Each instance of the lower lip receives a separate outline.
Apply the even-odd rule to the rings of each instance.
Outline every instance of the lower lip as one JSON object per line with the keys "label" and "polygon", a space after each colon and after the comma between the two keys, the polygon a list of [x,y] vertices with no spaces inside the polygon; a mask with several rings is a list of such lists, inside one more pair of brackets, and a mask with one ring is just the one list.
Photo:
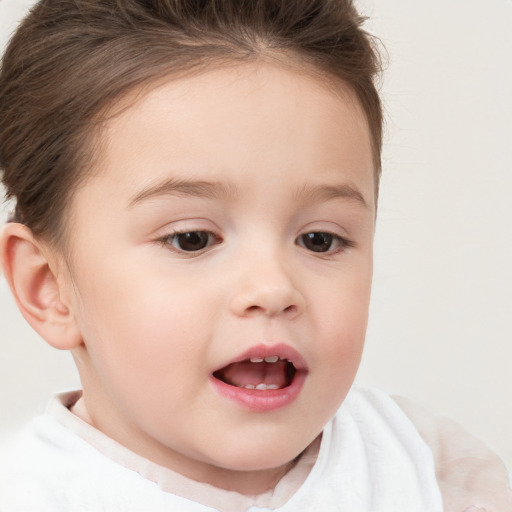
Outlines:
{"label": "lower lip", "polygon": [[284,388],[273,390],[255,390],[231,386],[212,376],[210,378],[211,383],[218,393],[248,410],[256,412],[269,412],[283,408],[291,404],[299,395],[305,381],[307,373],[303,371],[298,371],[295,375],[290,385]]}

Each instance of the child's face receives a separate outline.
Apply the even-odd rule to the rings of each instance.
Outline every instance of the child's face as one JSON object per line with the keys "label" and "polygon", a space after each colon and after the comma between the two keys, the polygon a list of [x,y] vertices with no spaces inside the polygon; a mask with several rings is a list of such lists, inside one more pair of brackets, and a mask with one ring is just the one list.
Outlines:
{"label": "child's face", "polygon": [[[104,147],[94,173],[79,190],[73,202],[69,228],[71,235],[71,302],[85,344],[75,351],[90,415],[100,429],[138,453],[196,479],[230,488],[230,472],[263,470],[282,467],[300,453],[319,433],[344,399],[357,371],[365,336],[372,270],[372,246],[375,210],[372,156],[367,125],[352,93],[341,87],[337,94],[309,76],[265,63],[215,69],[206,73],[165,83],[110,120],[102,136]],[[249,362],[276,356],[287,359],[276,362]]]}

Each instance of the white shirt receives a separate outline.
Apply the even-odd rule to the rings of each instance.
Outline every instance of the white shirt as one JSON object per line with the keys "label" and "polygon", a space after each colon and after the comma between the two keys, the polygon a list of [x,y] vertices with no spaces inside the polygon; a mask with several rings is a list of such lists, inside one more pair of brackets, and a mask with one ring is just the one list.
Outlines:
{"label": "white shirt", "polygon": [[354,387],[335,416],[325,427],[320,441],[303,454],[298,465],[282,479],[274,490],[257,497],[249,497],[190,480],[141,457],[110,439],[71,413],[69,408],[81,395],[75,392],[54,397],[45,414],[36,419],[17,437],[0,468],[0,512],[65,512],[89,511],[128,512],[193,511],[252,512],[274,510],[280,512],[320,511],[381,512],[441,512],[443,508],[433,453],[409,418],[391,397],[377,390]]}

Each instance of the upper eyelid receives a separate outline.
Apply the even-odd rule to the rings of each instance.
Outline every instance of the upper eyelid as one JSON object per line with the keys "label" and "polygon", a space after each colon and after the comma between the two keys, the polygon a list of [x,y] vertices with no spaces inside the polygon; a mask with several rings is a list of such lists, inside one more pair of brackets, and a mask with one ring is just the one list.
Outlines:
{"label": "upper eyelid", "polygon": [[329,228],[316,227],[301,230],[297,236],[297,238],[304,235],[311,233],[324,233],[332,235],[332,236],[346,241],[350,241],[352,237],[348,234],[346,230],[342,228],[336,229],[328,227]]}
{"label": "upper eyelid", "polygon": [[222,231],[216,225],[212,225],[211,220],[200,218],[198,219],[182,219],[167,223],[163,225],[154,231],[154,236],[159,238],[176,234],[194,232],[206,232],[214,234],[217,236]]}
{"label": "upper eyelid", "polygon": [[[224,238],[216,230],[210,229],[203,229],[195,227],[190,228],[186,227],[187,228],[174,228],[168,229],[163,228],[158,232],[161,232],[161,235],[157,233],[158,238],[164,238],[187,233],[200,232],[204,232],[213,235],[217,238]],[[295,241],[302,236],[311,233],[324,233],[332,235],[334,237],[344,241],[350,242],[350,237],[344,234],[340,234],[334,230],[326,229],[316,229],[308,229],[301,231],[295,237]]]}
{"label": "upper eyelid", "polygon": [[331,235],[333,238],[338,240],[342,243],[347,246],[353,246],[354,242],[347,237],[342,235],[337,234],[337,233],[325,230],[307,230],[309,231],[304,231],[304,232],[297,236],[295,240],[299,240],[302,236],[312,233],[323,233]]}
{"label": "upper eyelid", "polygon": [[206,233],[216,239],[223,239],[220,235],[211,230],[203,229],[188,229],[180,230],[176,229],[165,233],[159,238],[164,240],[188,233],[195,233],[197,232],[202,233]]}
{"label": "upper eyelid", "polygon": [[[157,230],[155,234],[155,240],[164,241],[174,236],[187,233],[198,232],[204,232],[210,234],[216,239],[224,240],[224,237],[221,233],[222,230],[216,226],[214,228],[199,225],[203,223],[210,223],[209,219],[184,219],[176,223],[180,224],[184,224],[183,227],[178,225],[177,227],[167,225]],[[299,231],[294,238],[295,243],[300,237],[309,233],[327,233],[347,245],[354,245],[353,238],[348,234],[344,228],[336,224],[337,230],[333,227],[311,226]]]}
{"label": "upper eyelid", "polygon": [[215,231],[208,229],[196,229],[192,228],[192,229],[187,228],[183,229],[177,228],[173,228],[175,229],[171,229],[168,233],[170,236],[180,234],[202,232],[216,235]]}
{"label": "upper eyelid", "polygon": [[[222,238],[211,231],[206,230],[188,229],[185,230],[169,232],[157,238],[156,241],[164,248],[182,257],[187,258],[199,257],[201,255],[207,252],[222,242]],[[195,232],[204,232],[213,237],[214,241],[203,248],[193,251],[187,251],[176,247],[169,241],[182,234],[189,233],[193,233]]]}
{"label": "upper eyelid", "polygon": [[326,220],[322,221],[320,220],[307,223],[300,231],[300,234],[304,234],[312,232],[323,232],[327,233],[344,238],[346,237],[350,238],[350,234],[348,229],[342,224],[335,220]]}

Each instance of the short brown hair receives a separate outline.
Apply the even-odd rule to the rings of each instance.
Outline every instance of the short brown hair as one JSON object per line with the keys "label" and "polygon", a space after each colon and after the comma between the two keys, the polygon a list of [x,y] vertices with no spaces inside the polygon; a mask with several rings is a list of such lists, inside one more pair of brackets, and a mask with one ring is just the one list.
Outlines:
{"label": "short brown hair", "polygon": [[382,109],[374,78],[380,70],[380,62],[374,39],[361,28],[364,19],[358,13],[350,0],[42,0],[30,11],[11,40],[2,61],[0,76],[0,166],[7,196],[16,200],[15,220],[26,224],[36,235],[55,243],[62,241],[65,225],[65,209],[91,161],[92,153],[90,144],[95,121],[106,108],[136,86],[169,74],[195,69],[223,60],[241,61],[256,58],[266,52],[291,54],[312,65],[325,76],[340,79],[354,91],[368,120],[374,155],[376,191],[380,174],[380,156],[382,140]]}

